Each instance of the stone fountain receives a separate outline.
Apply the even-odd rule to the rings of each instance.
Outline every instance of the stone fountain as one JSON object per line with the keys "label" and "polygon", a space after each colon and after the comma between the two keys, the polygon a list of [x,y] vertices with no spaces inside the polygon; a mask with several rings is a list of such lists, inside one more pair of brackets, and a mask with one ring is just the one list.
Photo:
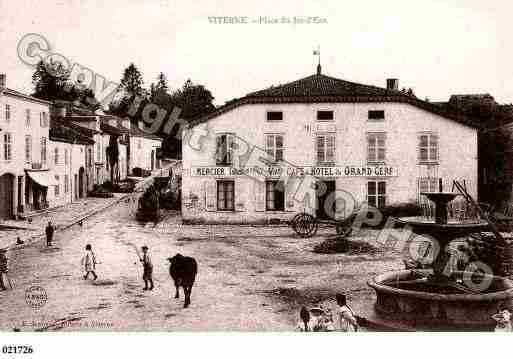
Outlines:
{"label": "stone fountain", "polygon": [[[490,274],[451,270],[450,259],[450,243],[455,239],[465,237],[469,234],[487,230],[488,223],[480,219],[470,222],[448,220],[447,205],[459,194],[444,192],[440,181],[439,192],[423,194],[435,204],[435,220],[419,217],[404,217],[396,220],[409,228],[417,235],[430,235],[439,245],[439,251],[427,269],[404,270],[382,274],[368,281],[368,285],[376,291],[377,299],[374,307],[377,320],[382,326],[405,330],[490,330],[496,325],[491,316],[497,312],[500,305],[504,304],[509,305],[513,304],[513,282],[506,278]],[[474,280],[478,286],[472,285]],[[487,284],[480,287],[479,283]]]}

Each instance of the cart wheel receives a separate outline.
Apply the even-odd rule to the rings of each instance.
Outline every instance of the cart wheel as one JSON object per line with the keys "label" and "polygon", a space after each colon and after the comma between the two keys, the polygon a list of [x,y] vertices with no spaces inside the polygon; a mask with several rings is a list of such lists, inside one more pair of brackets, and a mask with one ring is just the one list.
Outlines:
{"label": "cart wheel", "polygon": [[318,223],[315,217],[306,213],[302,213],[295,216],[292,223],[292,226],[295,232],[300,236],[304,238],[312,236],[317,232],[318,227]]}
{"label": "cart wheel", "polygon": [[339,235],[343,237],[345,237],[349,236],[352,232],[352,227],[351,223],[341,223],[336,225],[336,231],[337,235]]}

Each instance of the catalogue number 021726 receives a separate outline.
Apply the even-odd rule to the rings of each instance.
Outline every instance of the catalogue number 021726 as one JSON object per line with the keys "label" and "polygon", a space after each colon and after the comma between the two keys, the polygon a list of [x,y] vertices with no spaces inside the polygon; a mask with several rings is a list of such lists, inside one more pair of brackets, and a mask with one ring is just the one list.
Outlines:
{"label": "catalogue number 021726", "polygon": [[3,345],[2,348],[2,354],[29,354],[33,354],[34,351],[32,346],[28,345]]}

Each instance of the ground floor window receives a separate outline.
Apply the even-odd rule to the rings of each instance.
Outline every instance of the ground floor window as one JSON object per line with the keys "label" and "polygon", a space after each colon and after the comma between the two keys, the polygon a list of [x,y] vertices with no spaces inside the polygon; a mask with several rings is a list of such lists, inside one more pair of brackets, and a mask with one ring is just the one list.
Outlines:
{"label": "ground floor window", "polygon": [[418,179],[418,185],[419,193],[426,192],[434,192],[438,191],[438,178],[432,177],[421,177],[419,178]]}
{"label": "ground floor window", "polygon": [[56,198],[57,197],[60,195],[60,186],[59,179],[60,181],[59,175],[55,175],[56,186],[55,184],[54,188],[54,192]]}
{"label": "ground floor window", "polygon": [[284,185],[282,181],[268,180],[266,183],[266,211],[284,211],[285,207],[285,200]]}
{"label": "ground floor window", "polygon": [[217,209],[220,211],[234,211],[234,181],[217,181]]}
{"label": "ground floor window", "polygon": [[386,181],[368,181],[367,186],[367,201],[368,205],[378,208],[384,208],[386,204]]}
{"label": "ground floor window", "polygon": [[69,177],[70,176],[66,175],[64,177],[64,192],[67,193],[69,192]]}

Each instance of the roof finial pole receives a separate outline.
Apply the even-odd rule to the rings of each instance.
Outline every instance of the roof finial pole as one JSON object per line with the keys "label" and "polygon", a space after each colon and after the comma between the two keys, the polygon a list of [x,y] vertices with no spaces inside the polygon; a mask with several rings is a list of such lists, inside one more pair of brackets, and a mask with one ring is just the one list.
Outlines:
{"label": "roof finial pole", "polygon": [[320,47],[318,44],[317,50],[314,50],[313,55],[318,57],[317,74],[320,75],[321,73],[321,68],[320,51]]}

